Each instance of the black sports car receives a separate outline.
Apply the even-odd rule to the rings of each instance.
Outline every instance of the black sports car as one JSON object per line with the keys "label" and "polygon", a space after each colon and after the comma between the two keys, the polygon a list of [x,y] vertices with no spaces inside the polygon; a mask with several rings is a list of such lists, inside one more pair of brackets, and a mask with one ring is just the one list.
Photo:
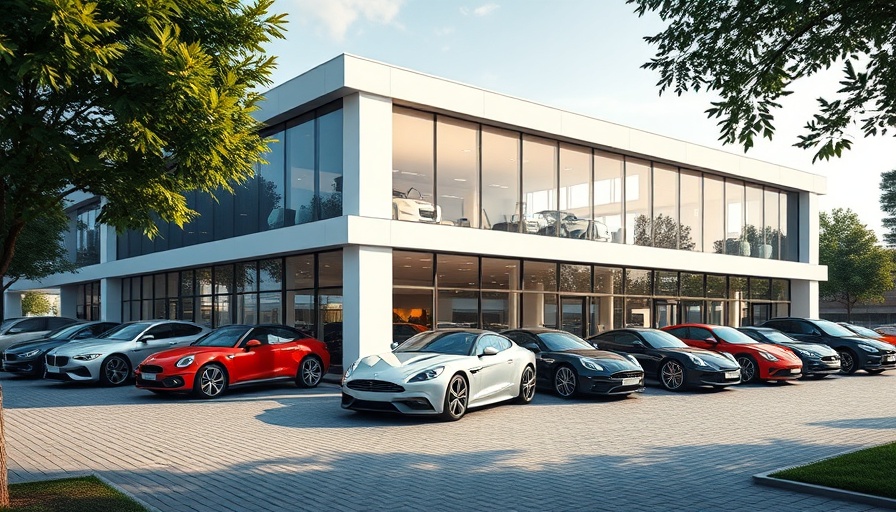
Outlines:
{"label": "black sports car", "polygon": [[38,377],[43,375],[44,367],[44,357],[47,352],[52,349],[74,340],[93,338],[119,324],[118,322],[106,322],[95,321],[91,322],[81,322],[61,327],[42,336],[38,339],[18,343],[4,350],[2,354],[3,371]]}
{"label": "black sports car", "polygon": [[519,345],[536,353],[536,386],[554,390],[560,397],[569,398],[578,393],[605,395],[626,395],[644,390],[644,372],[637,360],[633,357],[596,349],[579,337],[565,331],[543,328],[506,330],[502,334],[513,340]]}
{"label": "black sports car", "polygon": [[657,379],[666,390],[678,391],[690,387],[708,385],[718,388],[741,383],[741,368],[731,355],[689,346],[674,336],[664,331],[647,328],[624,328],[605,332],[587,339],[598,348],[628,354],[635,357],[644,369],[647,377]]}
{"label": "black sports car", "polygon": [[803,361],[802,373],[804,377],[818,379],[823,378],[830,374],[840,373],[840,357],[834,349],[826,345],[803,342],[795,339],[775,329],[768,327],[738,327],[740,331],[760,342],[783,346],[793,351]]}

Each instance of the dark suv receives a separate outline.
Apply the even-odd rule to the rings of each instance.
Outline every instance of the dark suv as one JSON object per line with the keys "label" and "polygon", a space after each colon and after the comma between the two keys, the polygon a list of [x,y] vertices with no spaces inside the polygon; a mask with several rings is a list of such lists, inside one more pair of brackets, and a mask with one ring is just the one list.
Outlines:
{"label": "dark suv", "polygon": [[770,327],[783,332],[789,336],[801,341],[827,345],[837,351],[841,359],[841,374],[851,374],[860,368],[874,375],[888,369],[896,369],[896,349],[891,345],[857,335],[841,325],[825,320],[797,318],[776,318],[764,322],[760,327]]}

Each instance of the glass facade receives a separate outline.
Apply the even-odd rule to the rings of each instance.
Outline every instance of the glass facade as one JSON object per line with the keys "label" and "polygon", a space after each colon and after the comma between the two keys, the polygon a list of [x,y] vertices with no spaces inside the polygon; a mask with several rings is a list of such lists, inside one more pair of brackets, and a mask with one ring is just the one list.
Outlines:
{"label": "glass facade", "polygon": [[100,225],[97,220],[101,207],[99,201],[92,204],[78,209],[76,213],[75,224],[75,261],[76,265],[81,266],[96,264],[100,263]]}
{"label": "glass facade", "polygon": [[76,318],[87,321],[96,320],[101,320],[101,305],[100,282],[95,280],[94,282],[78,285],[76,303]]}

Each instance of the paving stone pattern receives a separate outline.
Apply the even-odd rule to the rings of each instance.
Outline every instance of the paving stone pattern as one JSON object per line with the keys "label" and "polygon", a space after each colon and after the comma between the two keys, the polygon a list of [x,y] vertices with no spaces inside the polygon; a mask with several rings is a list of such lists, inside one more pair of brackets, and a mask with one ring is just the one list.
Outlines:
{"label": "paving stone pattern", "polygon": [[594,510],[634,511],[679,510],[872,510],[867,506],[754,485],[752,474],[806,462],[856,448],[896,441],[896,372],[875,376],[832,377],[819,381],[739,386],[722,391],[672,393],[653,388],[627,399],[606,400],[587,398],[567,401],[541,391],[531,405],[502,405],[474,411],[455,424],[389,415],[353,413],[340,409],[338,385],[325,383],[312,391],[283,386],[236,390],[215,401],[160,396],[131,387],[108,388],[23,379],[1,373],[10,483],[97,473],[161,512],[287,511]]}

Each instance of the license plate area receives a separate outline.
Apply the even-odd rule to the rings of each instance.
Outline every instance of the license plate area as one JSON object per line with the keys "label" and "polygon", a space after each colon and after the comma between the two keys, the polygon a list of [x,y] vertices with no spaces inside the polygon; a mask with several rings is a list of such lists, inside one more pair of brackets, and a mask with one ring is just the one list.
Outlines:
{"label": "license plate area", "polygon": [[155,373],[141,373],[141,378],[148,381],[155,381],[157,378],[157,374]]}
{"label": "license plate area", "polygon": [[639,384],[641,379],[637,377],[631,377],[629,378],[623,378],[622,383],[623,386],[628,386],[635,385]]}
{"label": "license plate area", "polygon": [[791,370],[791,374],[797,374],[801,373],[801,369],[799,368],[794,368],[792,369]]}
{"label": "license plate area", "polygon": [[728,379],[735,379],[740,377],[740,372],[738,371],[727,371],[729,372],[725,372],[725,378]]}

